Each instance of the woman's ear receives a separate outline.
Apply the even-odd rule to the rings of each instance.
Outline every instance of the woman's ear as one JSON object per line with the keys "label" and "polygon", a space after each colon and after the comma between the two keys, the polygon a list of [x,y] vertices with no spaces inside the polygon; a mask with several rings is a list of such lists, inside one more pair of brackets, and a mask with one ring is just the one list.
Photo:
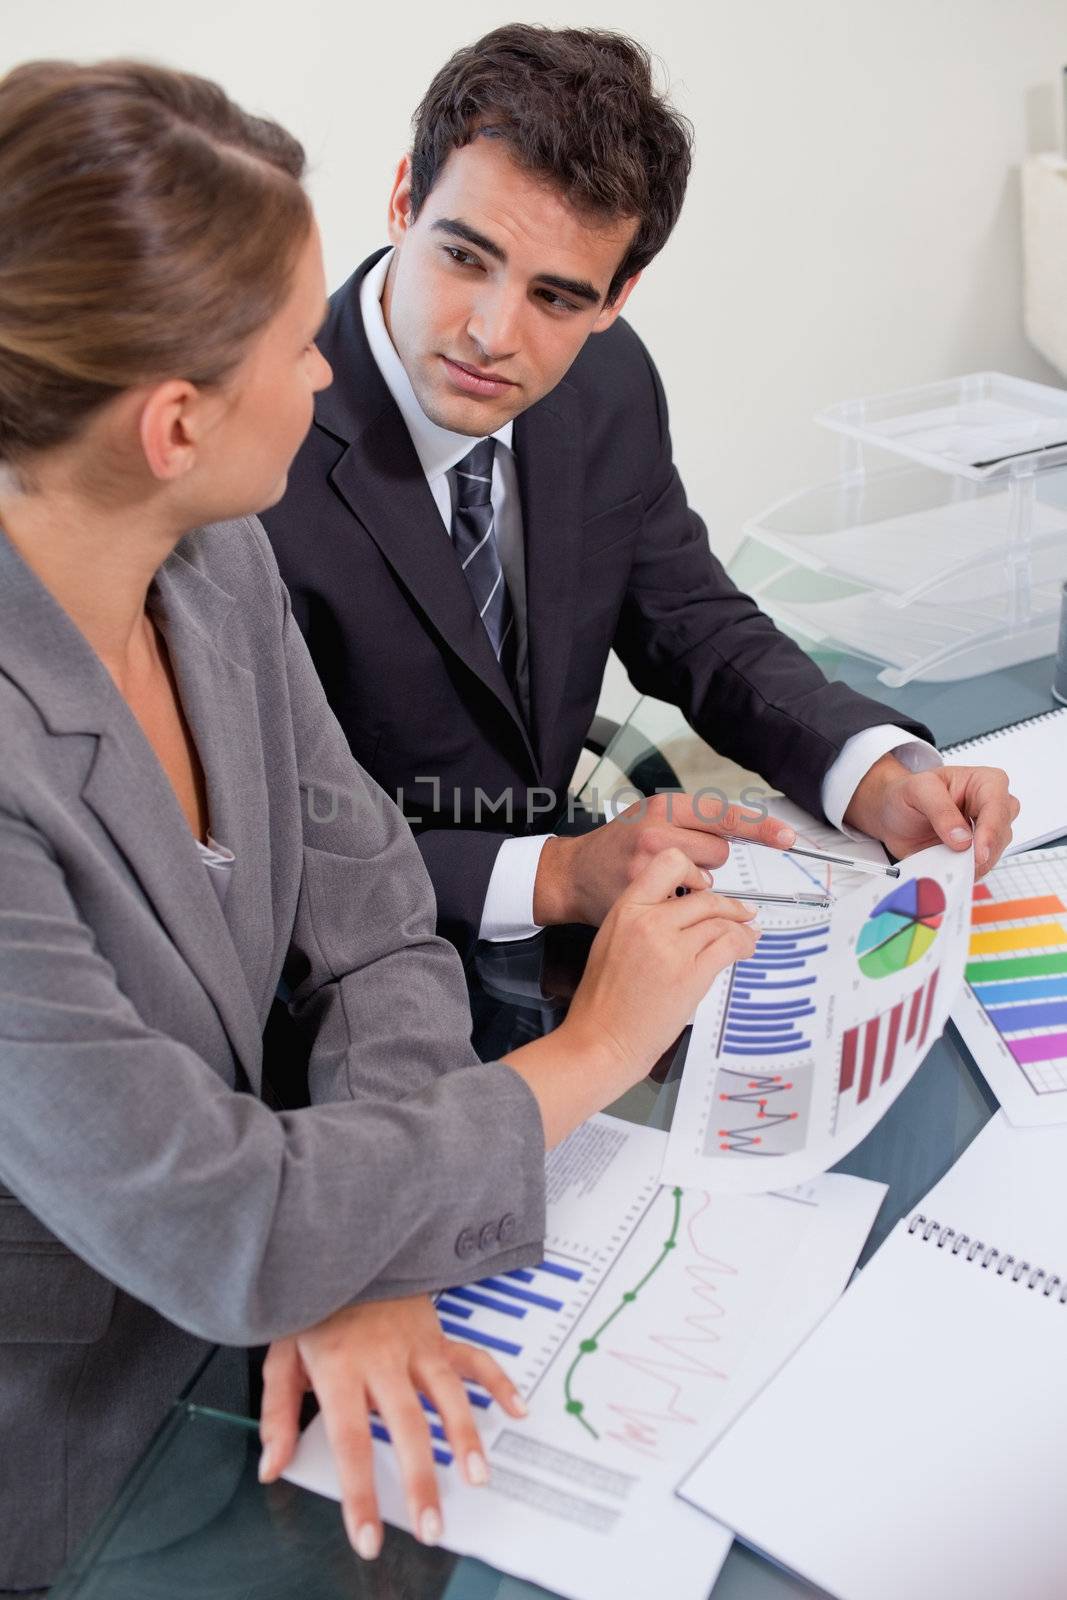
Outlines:
{"label": "woman's ear", "polygon": [[194,385],[185,380],[169,380],[148,391],[141,400],[139,435],[145,460],[154,477],[163,482],[174,481],[190,470],[194,464],[204,425],[204,397]]}

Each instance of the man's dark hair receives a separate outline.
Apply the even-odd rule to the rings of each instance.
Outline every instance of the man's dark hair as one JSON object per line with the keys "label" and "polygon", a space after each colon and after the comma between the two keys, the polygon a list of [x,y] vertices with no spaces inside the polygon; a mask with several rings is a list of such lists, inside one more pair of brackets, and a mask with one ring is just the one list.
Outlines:
{"label": "man's dark hair", "polygon": [[614,301],[626,280],[645,267],[663,247],[680,213],[691,164],[692,126],[655,88],[650,54],[629,37],[609,31],[506,24],[454,54],[436,75],[415,114],[411,169],[411,209],[416,216],[450,153],[487,131],[507,141],[512,156],[526,171],[549,180],[576,210],[606,220],[632,216],[638,220],[635,235],[608,289],[607,303]]}

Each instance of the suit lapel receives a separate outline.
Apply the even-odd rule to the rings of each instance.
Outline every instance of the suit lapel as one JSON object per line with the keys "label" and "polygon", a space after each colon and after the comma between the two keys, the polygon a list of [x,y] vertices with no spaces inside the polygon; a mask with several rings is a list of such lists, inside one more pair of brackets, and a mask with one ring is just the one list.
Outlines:
{"label": "suit lapel", "polygon": [[216,949],[205,982],[235,1043],[241,1031],[250,1043],[258,1072],[261,1018],[270,1000],[269,982],[275,939],[270,857],[264,843],[270,839],[268,784],[254,675],[248,668],[234,661],[220,646],[224,622],[232,609],[232,598],[176,554],[159,575],[157,618],[168,644],[183,706],[205,772],[209,821],[213,838],[234,853],[236,861],[222,910],[198,855],[198,892],[207,887],[215,915],[210,924]]}
{"label": "suit lapel", "polygon": [[464,663],[499,703],[519,732],[536,771],[535,750],[511,687],[496,658],[431,493],[405,423],[370,352],[359,304],[359,290],[363,277],[380,257],[381,251],[362,266],[334,298],[328,323],[318,343],[335,371],[335,382],[316,400],[316,424],[348,446],[331,475],[332,485],[370,536],[443,645]]}
{"label": "suit lapel", "polygon": [[[53,735],[94,733],[97,741],[81,796],[108,832],[176,948],[211,999],[249,1081],[258,1089],[260,1022],[232,936],[173,789],[138,724],[97,656],[74,624],[4,538],[0,538],[0,661],[33,699]],[[233,600],[175,555],[160,575],[158,588],[185,710],[207,774],[213,833],[239,855],[234,884],[247,865],[250,878],[261,870],[262,839],[253,849],[252,829],[265,826],[256,809],[256,758],[249,746],[258,739],[254,704],[232,686],[233,679],[208,632],[191,618],[204,605],[209,621],[221,622]],[[251,809],[245,822],[240,817],[245,804]]]}
{"label": "suit lapel", "polygon": [[581,416],[576,397],[565,381],[546,397],[516,419],[514,439],[522,508],[526,567],[531,706],[534,740],[542,766],[549,769],[549,746],[562,698],[571,651],[580,551],[582,460]]}

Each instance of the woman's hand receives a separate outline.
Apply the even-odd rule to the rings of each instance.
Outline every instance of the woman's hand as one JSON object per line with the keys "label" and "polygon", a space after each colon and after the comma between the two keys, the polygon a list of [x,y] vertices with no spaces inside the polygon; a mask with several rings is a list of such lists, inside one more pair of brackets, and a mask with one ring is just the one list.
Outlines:
{"label": "woman's hand", "polygon": [[469,1484],[480,1485],[488,1481],[488,1468],[462,1378],[481,1384],[513,1417],[525,1416],[526,1407],[510,1380],[488,1354],[444,1337],[431,1299],[425,1295],[347,1306],[299,1335],[273,1342],[266,1357],[260,1431],[263,1448],[259,1475],[262,1482],[274,1482],[290,1461],[298,1439],[301,1398],[310,1387],[316,1394],[337,1468],[345,1527],[352,1546],[363,1559],[374,1559],[381,1549],[382,1531],[375,1490],[370,1412],[375,1409],[390,1434],[404,1484],[412,1526],[422,1543],[436,1544],[443,1530],[429,1421],[418,1396],[424,1395],[438,1412],[450,1447]]}
{"label": "woman's hand", "polygon": [[654,857],[613,904],[593,942],[584,975],[563,1024],[557,1030],[504,1058],[528,1083],[539,1102],[548,1148],[555,1144],[588,1116],[610,1102],[643,1077],[685,1026],[718,972],[735,961],[752,955],[759,935],[753,909],[709,890],[707,877],[681,850],[671,848]]}
{"label": "woman's hand", "polygon": [[[716,976],[725,967],[752,954],[760,932],[753,908],[710,890],[706,874],[680,849],[670,849],[653,858],[609,911],[591,948],[583,977],[570,1008],[565,1025],[600,1040],[616,1058],[627,1087],[645,1074],[683,1029]],[[679,897],[679,888],[691,891]]]}

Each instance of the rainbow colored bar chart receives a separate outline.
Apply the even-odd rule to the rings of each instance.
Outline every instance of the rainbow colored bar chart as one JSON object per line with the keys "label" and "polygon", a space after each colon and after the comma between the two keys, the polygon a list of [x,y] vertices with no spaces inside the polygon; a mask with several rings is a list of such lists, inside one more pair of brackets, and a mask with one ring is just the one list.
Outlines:
{"label": "rainbow colored bar chart", "polygon": [[976,1000],[1032,1092],[1037,1095],[1067,1093],[1067,851],[1035,851],[996,870],[990,881],[975,886],[969,956],[965,977]]}

